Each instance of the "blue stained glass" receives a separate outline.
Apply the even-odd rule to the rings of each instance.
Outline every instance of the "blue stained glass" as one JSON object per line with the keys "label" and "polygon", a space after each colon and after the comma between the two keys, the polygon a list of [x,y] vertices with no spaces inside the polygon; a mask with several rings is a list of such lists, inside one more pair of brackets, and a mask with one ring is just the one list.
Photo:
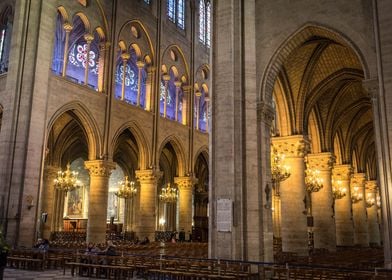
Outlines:
{"label": "blue stained glass", "polygon": [[89,58],[90,62],[89,65],[88,82],[89,86],[95,89],[99,88],[98,87],[98,83],[99,63],[99,47],[100,39],[98,35],[99,34],[94,34],[94,40],[91,42],[90,47],[90,52]]}
{"label": "blue stained glass", "polygon": [[150,0],[144,0],[145,3],[149,5],[151,2]]}
{"label": "blue stained glass", "polygon": [[167,0],[167,15],[170,20],[174,22],[175,22],[175,1],[177,0]]}
{"label": "blue stained glass", "polygon": [[65,33],[63,26],[63,21],[62,17],[60,13],[57,14],[56,26],[55,39],[53,53],[52,66],[52,70],[55,74],[60,75],[62,74],[63,63],[64,59]]}
{"label": "blue stained glass", "polygon": [[205,42],[208,47],[210,47],[211,43],[211,5],[209,1],[208,1],[206,5],[206,20],[205,25],[206,23],[205,31],[206,35]]}
{"label": "blue stained glass", "polygon": [[[206,95],[204,91],[205,90],[202,90],[202,94],[199,99],[199,130],[202,131],[206,132],[206,125],[208,121],[207,110],[207,103],[205,100]],[[197,123],[197,109],[196,111],[197,105],[197,100],[195,97],[194,121],[194,125],[195,129],[197,126],[196,121]]]}
{"label": "blue stained glass", "polygon": [[199,0],[199,41],[204,44],[205,44],[205,30],[206,32],[205,25],[205,4],[204,0]]}
{"label": "blue stained glass", "polygon": [[[115,76],[115,94],[116,98],[121,99],[122,83],[124,78],[124,100],[128,103],[136,105],[137,104],[138,84],[138,75],[139,73],[137,65],[137,58],[134,50],[131,48],[130,54],[130,58],[124,67],[120,54],[118,58]],[[145,108],[145,89],[147,74],[145,68],[141,69],[141,80],[140,103],[141,107]]]}
{"label": "blue stained glass", "polygon": [[[173,73],[171,70],[170,75],[170,79],[167,83],[167,87],[166,108],[166,117],[175,120],[176,102],[176,93],[175,78]],[[164,109],[165,91],[165,86],[164,81],[161,81],[160,92],[160,113],[163,117],[164,113]],[[182,93],[183,92],[179,91],[178,101],[179,107],[182,106],[181,99],[182,101]],[[182,110],[181,108],[181,112],[179,109],[178,112],[178,121],[182,120]]]}
{"label": "blue stained glass", "polygon": [[185,9],[184,0],[178,0],[177,5],[177,26],[182,29],[186,28],[185,27],[185,18],[184,20],[185,14]]}

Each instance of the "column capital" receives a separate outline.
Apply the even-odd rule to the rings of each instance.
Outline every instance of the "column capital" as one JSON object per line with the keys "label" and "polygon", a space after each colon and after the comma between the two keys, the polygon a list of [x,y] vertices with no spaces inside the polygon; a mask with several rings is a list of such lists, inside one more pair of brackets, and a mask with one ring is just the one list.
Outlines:
{"label": "column capital", "polygon": [[183,177],[175,177],[174,179],[174,183],[177,184],[179,190],[188,190],[188,189],[192,190],[194,185],[198,182],[198,179],[194,177],[185,176]]}
{"label": "column capital", "polygon": [[53,176],[58,173],[59,170],[60,172],[60,168],[57,166],[49,165],[45,165],[44,168],[44,173],[48,176],[53,175]]}
{"label": "column capital", "polygon": [[141,183],[157,183],[160,178],[162,177],[163,173],[161,171],[153,169],[147,169],[143,170],[136,170],[135,173],[136,177],[139,181]]}
{"label": "column capital", "polygon": [[121,56],[122,61],[125,62],[129,60],[130,58],[130,54],[128,53],[122,53]]}
{"label": "column capital", "polygon": [[70,33],[71,32],[73,28],[72,24],[71,24],[67,22],[66,21],[63,25],[63,27],[66,32],[66,33]]}
{"label": "column capital", "polygon": [[90,43],[94,40],[94,36],[92,34],[88,33],[87,32],[84,36],[84,39],[88,42],[86,43]]}
{"label": "column capital", "polygon": [[174,84],[176,87],[176,88],[180,88],[182,84],[182,82],[180,81],[175,81]]}
{"label": "column capital", "polygon": [[192,87],[193,86],[187,85],[185,85],[182,87],[184,92],[190,92]]}
{"label": "column capital", "polygon": [[353,186],[364,187],[364,186],[366,179],[366,174],[364,173],[354,173],[351,179],[351,185]]}
{"label": "column capital", "polygon": [[377,181],[375,180],[368,180],[370,181],[365,181],[365,187],[367,192],[372,192],[376,193],[378,188],[377,185]]}
{"label": "column capital", "polygon": [[334,179],[339,180],[350,180],[353,170],[352,166],[348,164],[344,164],[346,165],[334,165],[333,170],[332,169]]}
{"label": "column capital", "polygon": [[272,125],[271,124],[275,117],[275,111],[273,107],[268,104],[264,102],[259,102],[257,105],[257,110],[259,115],[260,113],[261,121],[270,125]]}
{"label": "column capital", "polygon": [[166,82],[170,80],[171,78],[169,74],[163,74],[162,77],[162,79]]}
{"label": "column capital", "polygon": [[364,80],[362,81],[362,85],[364,89],[368,94],[369,96],[373,98],[377,94],[379,87],[379,82],[377,78],[372,78],[374,79],[370,79]]}
{"label": "column capital", "polygon": [[317,169],[320,171],[328,171],[332,169],[334,163],[336,158],[333,154],[329,152],[324,152],[326,153],[309,154],[307,155],[306,160],[308,166],[313,169]]}
{"label": "column capital", "polygon": [[273,147],[274,148],[279,152],[277,153],[284,154],[287,158],[294,157],[304,157],[310,150],[310,143],[308,139],[304,136],[302,135],[292,135],[294,136],[276,137],[272,137],[271,139]]}
{"label": "column capital", "polygon": [[84,161],[85,169],[89,170],[90,176],[103,177],[108,177],[110,176],[112,171],[116,168],[116,166],[115,162],[108,161],[102,160],[94,160],[90,161]]}
{"label": "column capital", "polygon": [[141,69],[145,66],[145,62],[141,61],[137,61],[136,64],[139,69]]}

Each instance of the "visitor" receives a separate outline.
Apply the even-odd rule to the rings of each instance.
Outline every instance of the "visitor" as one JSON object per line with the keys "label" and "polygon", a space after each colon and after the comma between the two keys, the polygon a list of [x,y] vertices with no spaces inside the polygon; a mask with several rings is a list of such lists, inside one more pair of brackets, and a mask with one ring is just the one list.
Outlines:
{"label": "visitor", "polygon": [[43,239],[41,243],[38,248],[40,252],[47,252],[49,249],[49,240],[47,239]]}
{"label": "visitor", "polygon": [[102,252],[106,255],[111,256],[115,256],[117,255],[116,248],[116,247],[111,240],[108,240],[107,242],[107,246]]}
{"label": "visitor", "polygon": [[146,236],[142,242],[139,244],[144,245],[146,245],[150,243],[150,241],[148,237]]}
{"label": "visitor", "polygon": [[96,254],[100,252],[100,251],[95,245],[95,243],[90,242],[87,247],[85,251],[86,256],[87,255]]}

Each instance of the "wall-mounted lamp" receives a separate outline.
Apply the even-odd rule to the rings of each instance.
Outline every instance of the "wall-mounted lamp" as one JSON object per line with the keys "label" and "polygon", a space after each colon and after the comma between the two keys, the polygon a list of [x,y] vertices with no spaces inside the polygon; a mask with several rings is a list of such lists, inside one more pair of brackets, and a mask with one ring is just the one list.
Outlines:
{"label": "wall-mounted lamp", "polygon": [[34,199],[32,195],[28,195],[27,197],[26,195],[26,201],[27,209],[30,210],[31,210],[32,207],[34,207]]}

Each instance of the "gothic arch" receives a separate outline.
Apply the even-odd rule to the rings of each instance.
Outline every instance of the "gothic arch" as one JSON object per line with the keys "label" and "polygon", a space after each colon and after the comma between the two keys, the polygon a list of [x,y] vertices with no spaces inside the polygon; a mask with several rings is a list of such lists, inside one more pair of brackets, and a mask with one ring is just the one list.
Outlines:
{"label": "gothic arch", "polygon": [[109,154],[113,159],[114,148],[117,142],[119,137],[125,130],[129,130],[136,140],[139,151],[139,168],[142,170],[150,168],[151,153],[151,149],[148,145],[147,139],[139,125],[134,121],[129,122],[125,123],[118,129],[113,136],[111,144],[109,148]]}
{"label": "gothic arch", "polygon": [[273,88],[277,76],[284,62],[289,57],[291,53],[308,39],[316,35],[317,36],[328,38],[348,47],[352,49],[361,63],[364,74],[365,77],[369,77],[369,71],[367,62],[359,48],[344,34],[330,28],[317,23],[307,23],[290,36],[280,45],[271,58],[264,72],[260,88],[261,90],[259,100],[264,100],[265,103],[271,104]]}
{"label": "gothic arch", "polygon": [[[54,123],[58,120],[60,116],[69,111],[73,113],[77,118],[79,122],[81,127],[84,131],[87,139],[88,149],[88,160],[94,160],[103,157],[102,152],[102,136],[99,130],[96,120],[92,116],[91,112],[89,112],[88,108],[78,101],[73,101],[75,102],[70,102],[64,105],[55,112],[48,123],[47,128],[47,134],[52,130]],[[46,135],[46,143],[45,148],[47,145],[49,135]]]}
{"label": "gothic arch", "polygon": [[168,136],[167,138],[162,141],[158,151],[158,160],[166,144],[170,143],[172,146],[176,154],[178,162],[178,176],[185,176],[186,167],[187,165],[186,158],[183,145],[182,145],[180,140],[175,136]]}

